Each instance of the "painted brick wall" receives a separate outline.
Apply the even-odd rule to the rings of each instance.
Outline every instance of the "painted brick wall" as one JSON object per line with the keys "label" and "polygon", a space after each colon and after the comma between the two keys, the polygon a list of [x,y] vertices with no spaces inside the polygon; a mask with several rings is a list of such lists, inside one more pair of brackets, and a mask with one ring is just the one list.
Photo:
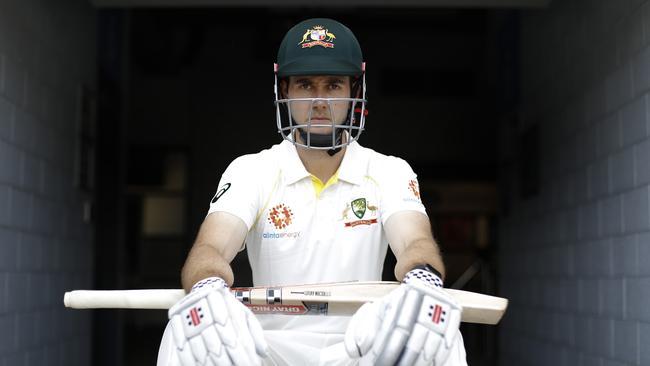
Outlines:
{"label": "painted brick wall", "polygon": [[52,2],[48,1],[27,0],[23,1],[0,1],[0,366],[29,365],[88,365],[90,358],[90,318],[88,313],[64,310],[61,296],[65,290],[91,286],[92,255],[91,227],[83,222],[82,213],[83,194],[74,188],[74,167],[79,84],[94,86],[95,70],[95,14],[89,3],[83,0]]}
{"label": "painted brick wall", "polygon": [[[504,210],[500,225],[500,284],[503,294],[511,299],[511,307],[501,327],[500,347],[501,365],[560,365],[597,366],[650,365],[650,160],[649,118],[650,88],[650,2],[641,0],[555,0],[548,9],[521,13],[520,47],[521,69],[521,102],[518,121],[502,123],[500,164],[505,190]],[[521,136],[533,125],[539,126],[539,193],[523,199],[521,173],[531,162],[521,157]]]}

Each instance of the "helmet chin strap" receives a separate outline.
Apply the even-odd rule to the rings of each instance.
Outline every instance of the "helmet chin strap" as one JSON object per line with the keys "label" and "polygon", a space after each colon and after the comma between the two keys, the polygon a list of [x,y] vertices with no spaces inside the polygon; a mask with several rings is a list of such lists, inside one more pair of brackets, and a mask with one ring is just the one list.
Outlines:
{"label": "helmet chin strap", "polygon": [[329,156],[333,156],[338,153],[338,152],[342,150],[342,148],[340,147],[336,148],[327,150],[327,152]]}
{"label": "helmet chin strap", "polygon": [[[317,147],[326,147],[332,145],[332,134],[322,134],[307,132],[302,128],[298,128],[301,139],[305,142],[309,140],[311,145]],[[338,145],[341,143],[343,131],[342,129],[338,129],[335,133],[335,141],[334,145]],[[341,147],[338,147],[327,150],[328,155],[332,156],[341,151]]]}

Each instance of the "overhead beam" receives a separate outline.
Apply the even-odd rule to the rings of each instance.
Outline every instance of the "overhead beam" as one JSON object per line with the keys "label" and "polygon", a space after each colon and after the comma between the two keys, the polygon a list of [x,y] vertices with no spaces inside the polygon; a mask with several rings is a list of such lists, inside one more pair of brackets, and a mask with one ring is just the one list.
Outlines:
{"label": "overhead beam", "polygon": [[303,0],[90,0],[95,7],[303,7],[307,6],[312,7],[424,7],[428,8],[441,7],[501,8],[542,8],[547,7],[551,0],[386,0],[382,1],[372,0],[318,0],[307,3]]}

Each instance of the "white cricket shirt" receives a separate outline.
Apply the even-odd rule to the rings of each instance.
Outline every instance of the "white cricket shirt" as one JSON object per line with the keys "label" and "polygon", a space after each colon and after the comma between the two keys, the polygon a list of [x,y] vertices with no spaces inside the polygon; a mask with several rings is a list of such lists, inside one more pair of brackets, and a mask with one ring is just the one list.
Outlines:
{"label": "white cricket shirt", "polygon": [[307,171],[300,160],[294,145],[286,140],[256,154],[244,155],[234,160],[222,175],[217,193],[212,200],[208,214],[217,211],[225,211],[242,219],[249,229],[245,244],[247,248],[255,286],[283,285],[348,281],[380,281],[388,243],[382,226],[392,214],[399,211],[412,210],[426,213],[420,199],[416,175],[404,160],[378,153],[353,142],[347,148],[337,173],[324,185]]}

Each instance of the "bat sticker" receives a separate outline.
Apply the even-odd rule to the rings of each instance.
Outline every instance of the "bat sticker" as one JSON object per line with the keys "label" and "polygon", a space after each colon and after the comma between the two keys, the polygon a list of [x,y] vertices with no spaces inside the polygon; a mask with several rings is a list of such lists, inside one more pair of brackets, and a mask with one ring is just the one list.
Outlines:
{"label": "bat sticker", "polygon": [[298,315],[302,315],[308,313],[309,309],[303,305],[283,305],[279,304],[267,305],[253,305],[245,304],[253,313],[260,314],[277,314]]}
{"label": "bat sticker", "polygon": [[307,296],[323,296],[328,297],[326,296],[331,296],[331,292],[327,291],[312,291],[306,290],[308,291],[292,291],[291,294],[301,294]]}

